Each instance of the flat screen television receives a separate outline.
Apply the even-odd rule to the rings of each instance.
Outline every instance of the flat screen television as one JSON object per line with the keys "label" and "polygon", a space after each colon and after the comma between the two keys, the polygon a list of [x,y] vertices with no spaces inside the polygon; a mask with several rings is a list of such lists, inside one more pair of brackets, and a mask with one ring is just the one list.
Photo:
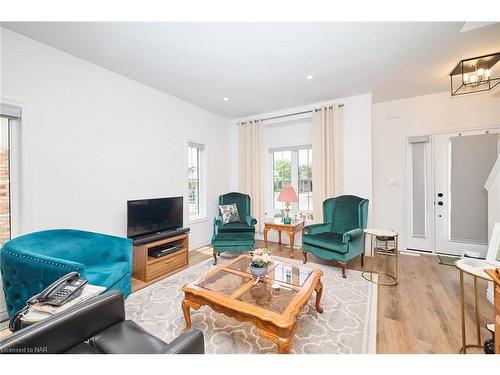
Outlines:
{"label": "flat screen television", "polygon": [[168,198],[147,199],[139,200],[132,200],[127,202],[127,236],[132,239],[155,233],[182,228],[183,224],[183,197],[170,197]]}

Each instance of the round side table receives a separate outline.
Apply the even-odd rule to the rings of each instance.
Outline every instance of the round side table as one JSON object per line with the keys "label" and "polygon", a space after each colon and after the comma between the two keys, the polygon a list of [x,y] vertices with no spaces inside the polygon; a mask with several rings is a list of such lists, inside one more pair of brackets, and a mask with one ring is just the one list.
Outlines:
{"label": "round side table", "polygon": [[[484,269],[491,268],[492,265],[483,260],[472,258],[462,258],[454,262],[456,268],[460,271],[460,283],[461,305],[461,319],[462,341],[462,346],[460,350],[461,354],[467,354],[467,348],[479,348],[483,349],[483,346],[481,342],[479,312],[478,293],[477,278],[492,282],[493,281],[489,275],[484,272]],[[474,288],[475,311],[476,325],[477,344],[466,344],[465,304],[465,296],[464,277],[464,273],[473,276]]]}
{"label": "round side table", "polygon": [[[370,228],[363,231],[370,236],[370,248],[371,256],[370,269],[369,271],[365,270],[362,274],[363,278],[371,282],[381,286],[395,286],[399,283],[398,276],[398,239],[399,235],[396,231],[381,229]],[[377,254],[385,256],[385,266],[383,271],[373,269],[373,265],[377,260]],[[376,281],[373,278],[373,274],[384,275],[390,280],[386,282]],[[382,240],[384,244],[382,248],[374,248],[374,237],[377,242]],[[390,272],[389,263],[389,259],[394,257],[394,272]],[[394,241],[393,246],[389,249],[388,243]]]}

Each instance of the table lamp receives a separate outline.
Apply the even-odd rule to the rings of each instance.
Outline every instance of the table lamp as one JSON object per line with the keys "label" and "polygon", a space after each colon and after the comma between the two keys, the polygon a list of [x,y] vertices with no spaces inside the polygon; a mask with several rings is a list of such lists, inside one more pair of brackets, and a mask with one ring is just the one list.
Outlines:
{"label": "table lamp", "polygon": [[277,200],[281,202],[285,202],[285,211],[286,215],[283,220],[284,225],[285,224],[289,224],[291,223],[291,219],[289,215],[290,209],[290,203],[292,202],[296,202],[298,199],[297,195],[293,187],[291,186],[285,186],[280,193],[277,199]]}

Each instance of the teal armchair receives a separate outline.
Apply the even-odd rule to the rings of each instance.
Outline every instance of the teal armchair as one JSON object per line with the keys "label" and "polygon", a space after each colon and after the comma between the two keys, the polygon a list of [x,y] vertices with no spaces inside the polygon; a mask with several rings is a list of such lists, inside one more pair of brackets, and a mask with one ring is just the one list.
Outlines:
{"label": "teal armchair", "polygon": [[236,204],[240,218],[240,222],[224,224],[219,212],[215,219],[215,223],[218,233],[255,233],[255,225],[257,224],[257,220],[251,216],[251,200],[249,195],[236,192],[232,192],[219,196],[219,205]]}
{"label": "teal armchair", "polygon": [[132,241],[129,239],[85,231],[69,229],[54,229],[30,233],[18,237],[7,242],[0,251],[0,269],[8,314],[10,318],[20,309],[25,306],[27,299],[40,292],[54,281],[70,272],[75,271],[92,284],[106,287],[108,291],[113,290],[120,290],[126,298],[131,292],[132,256]]}
{"label": "teal armchair", "polygon": [[217,264],[217,255],[223,252],[246,252],[253,251],[254,247],[255,227],[257,220],[251,216],[251,200],[249,195],[236,192],[232,192],[219,196],[219,205],[236,204],[240,218],[240,222],[228,223],[224,224],[220,213],[214,218],[214,228],[212,242],[213,248],[214,264]]}
{"label": "teal armchair", "polygon": [[307,253],[311,253],[320,258],[326,260],[334,260],[340,262],[342,269],[342,277],[346,277],[345,271],[346,271],[347,262],[356,257],[361,255],[361,264],[364,265],[365,242],[364,230],[367,224],[368,200],[352,195],[345,195],[334,198],[329,198],[323,202],[323,223],[319,224],[310,225],[305,228],[305,233],[303,237],[303,243],[304,263],[307,263]]}

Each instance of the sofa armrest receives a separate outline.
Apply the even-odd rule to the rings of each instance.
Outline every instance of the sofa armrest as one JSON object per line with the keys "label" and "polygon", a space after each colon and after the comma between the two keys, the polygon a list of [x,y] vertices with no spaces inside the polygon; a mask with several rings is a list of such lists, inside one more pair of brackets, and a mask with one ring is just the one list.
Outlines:
{"label": "sofa armrest", "polygon": [[246,217],[245,215],[243,222],[244,222],[248,225],[253,227],[254,226],[257,224],[257,220],[253,217],[251,215],[247,215]]}
{"label": "sofa armrest", "polygon": [[95,235],[100,237],[95,241],[94,254],[94,259],[95,263],[107,262],[114,261],[125,262],[130,265],[130,272],[132,272],[132,267],[133,245],[131,239],[109,235],[97,234]]}
{"label": "sofa armrest", "polygon": [[224,224],[221,216],[220,215],[216,215],[214,219],[214,223],[217,228],[221,228]]}
{"label": "sofa armrest", "polygon": [[24,306],[29,298],[38,293],[55,281],[67,274],[74,271],[78,272],[81,278],[86,278],[87,274],[85,265],[81,263],[65,259],[61,259],[41,254],[37,254],[29,252],[16,252],[6,248],[0,249],[0,268],[2,272],[3,287],[5,294],[7,307],[9,316],[11,317]]}
{"label": "sofa armrest", "polygon": [[344,233],[342,241],[345,243],[354,240],[358,238],[364,234],[363,230],[359,228],[357,228],[350,231]]}
{"label": "sofa armrest", "polygon": [[320,224],[316,224],[310,225],[305,227],[305,233],[308,234],[312,234],[312,235],[325,232],[329,232],[331,229],[331,224],[329,223],[322,223]]}
{"label": "sofa armrest", "polygon": [[64,311],[40,322],[27,327],[13,334],[0,342],[0,353],[8,354],[23,353],[39,350],[40,353],[62,353],[90,338],[99,332],[125,319],[123,295],[121,292],[110,292],[71,307]]}
{"label": "sofa armrest", "polygon": [[191,329],[176,338],[169,344],[167,346],[165,353],[168,354],[204,354],[205,350],[204,345],[204,337],[202,332],[196,329]]}

